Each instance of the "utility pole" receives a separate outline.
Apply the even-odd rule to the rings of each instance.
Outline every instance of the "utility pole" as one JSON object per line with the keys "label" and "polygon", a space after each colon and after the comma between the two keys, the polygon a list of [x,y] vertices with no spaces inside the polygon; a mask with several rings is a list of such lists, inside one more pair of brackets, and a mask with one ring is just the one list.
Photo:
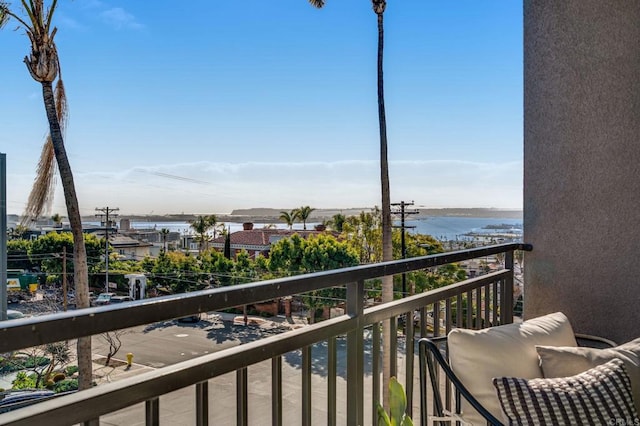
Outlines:
{"label": "utility pole", "polygon": [[[405,224],[405,215],[417,214],[420,212],[417,210],[407,210],[405,206],[413,206],[415,201],[408,202],[402,201],[399,203],[391,203],[392,208],[399,207],[400,210],[393,209],[392,214],[399,215],[401,216],[401,225],[399,226],[395,225],[392,227],[401,229],[401,248],[402,258],[405,259],[406,257],[406,250],[405,229],[409,228],[415,228],[415,226]],[[403,298],[407,295],[406,282],[406,273],[402,273],[402,296]]]}
{"label": "utility pole", "polygon": [[105,292],[109,293],[109,243],[108,234],[109,228],[111,224],[110,215],[117,217],[117,214],[112,213],[119,210],[119,208],[114,208],[105,207],[101,208],[97,208],[94,210],[103,212],[95,215],[100,218],[104,217],[105,229]]}

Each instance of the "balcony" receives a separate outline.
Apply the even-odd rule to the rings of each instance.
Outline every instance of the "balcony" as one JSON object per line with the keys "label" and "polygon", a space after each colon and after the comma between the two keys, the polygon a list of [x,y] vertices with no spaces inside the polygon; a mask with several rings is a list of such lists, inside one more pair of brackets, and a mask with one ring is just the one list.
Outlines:
{"label": "balcony", "polygon": [[[139,301],[126,304],[72,311],[5,323],[0,331],[0,353],[117,330],[338,286],[347,287],[346,314],[338,317],[230,348],[83,391],[46,401],[0,415],[0,425],[133,424],[236,424],[240,425],[257,424],[377,424],[376,407],[382,393],[382,322],[391,319],[392,352],[391,375],[398,377],[406,390],[409,401],[408,411],[417,423],[420,413],[416,340],[421,337],[443,335],[454,327],[480,328],[513,322],[514,250],[531,250],[526,244],[504,244],[494,246],[375,264]],[[505,254],[505,269],[442,288],[366,308],[366,280],[499,254]],[[300,356],[299,368],[291,368],[286,357],[293,352]],[[412,319],[417,311],[415,326],[404,327],[402,319]]]}

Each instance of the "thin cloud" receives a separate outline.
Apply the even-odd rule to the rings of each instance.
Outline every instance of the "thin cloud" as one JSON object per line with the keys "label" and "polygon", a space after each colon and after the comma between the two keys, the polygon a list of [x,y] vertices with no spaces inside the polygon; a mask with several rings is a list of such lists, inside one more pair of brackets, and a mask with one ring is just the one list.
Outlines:
{"label": "thin cloud", "polygon": [[[152,210],[157,213],[194,212],[201,211],[228,212],[234,209],[263,206],[276,208],[300,205],[310,205],[320,208],[342,208],[380,205],[379,166],[377,161],[356,161],[329,162],[263,163],[259,162],[231,163],[202,162],[135,168],[113,172],[78,173],[76,183],[81,204],[89,209],[106,203],[131,213],[144,213]],[[496,164],[461,161],[391,161],[390,166],[391,192],[392,200],[415,200],[418,204],[433,207],[481,207],[522,208],[522,162]]]}
{"label": "thin cloud", "polygon": [[105,22],[113,27],[118,30],[125,29],[129,29],[138,30],[144,28],[144,26],[138,22],[134,16],[123,9],[118,7],[103,11],[100,15]]}
{"label": "thin cloud", "polygon": [[174,175],[157,171],[140,169],[135,171],[137,171],[141,173],[145,173],[169,179],[177,180],[185,182],[189,182],[201,184],[209,184],[209,182],[197,180],[198,179],[193,179],[181,176]]}

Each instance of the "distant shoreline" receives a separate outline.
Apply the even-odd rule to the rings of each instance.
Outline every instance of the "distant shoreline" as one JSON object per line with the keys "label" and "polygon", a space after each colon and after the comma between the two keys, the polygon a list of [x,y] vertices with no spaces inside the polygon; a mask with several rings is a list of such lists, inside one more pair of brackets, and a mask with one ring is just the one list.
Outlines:
{"label": "distant shoreline", "polygon": [[[141,215],[130,215],[120,214],[119,219],[125,218],[136,221],[161,222],[188,222],[200,215],[209,214],[215,214],[219,222],[272,222],[279,219],[281,211],[289,211],[287,209],[253,208],[254,209],[241,209],[235,210],[228,214],[209,213],[191,214]],[[456,208],[426,209],[420,208],[418,214],[410,216],[414,219],[429,217],[458,217],[481,218],[504,218],[523,219],[523,214],[522,210],[478,208]],[[351,208],[347,209],[317,209],[313,211],[309,219],[313,221],[319,221],[331,219],[333,215],[340,213],[346,216],[357,215],[363,211],[370,212],[372,208]],[[95,221],[95,216],[87,216],[82,220]],[[406,209],[413,209],[411,206]]]}

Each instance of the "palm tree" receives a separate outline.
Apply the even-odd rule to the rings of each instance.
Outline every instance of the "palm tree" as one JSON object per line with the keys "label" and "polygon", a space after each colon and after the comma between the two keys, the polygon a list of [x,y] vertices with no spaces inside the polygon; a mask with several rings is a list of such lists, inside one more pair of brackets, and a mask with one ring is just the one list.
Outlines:
{"label": "palm tree", "polygon": [[299,210],[295,209],[289,212],[283,211],[280,212],[281,214],[279,218],[288,225],[290,230],[291,230],[293,225],[298,218],[298,211]]}
{"label": "palm tree", "polygon": [[[378,36],[377,57],[377,90],[380,146],[381,197],[382,225],[382,253],[383,261],[393,260],[390,190],[387,150],[386,113],[385,113],[383,67],[384,33],[383,17],[386,7],[386,0],[371,0],[374,13],[377,17]],[[391,365],[391,326],[390,321],[384,321],[383,326],[383,350],[385,354],[383,358],[383,389],[389,389],[391,373],[390,369]],[[382,303],[393,301],[393,276],[387,276],[382,278]],[[312,5],[321,9],[325,4],[325,0],[308,0]],[[389,394],[385,391],[383,395],[383,404],[385,409],[389,409]]]}
{"label": "palm tree", "polygon": [[167,251],[167,239],[170,232],[169,229],[165,228],[162,228],[160,231],[160,235],[162,239],[163,243],[163,247],[165,254]]}
{"label": "palm tree", "polygon": [[199,216],[194,220],[190,222],[190,227],[196,232],[197,236],[196,238],[199,243],[199,252],[202,253],[208,246],[209,237],[208,233],[212,228],[215,229],[217,223],[217,219],[215,215],[205,215],[203,216]]}
{"label": "palm tree", "polygon": [[50,219],[53,221],[55,226],[58,227],[62,227],[62,221],[63,217],[57,213],[53,214]]}
{"label": "palm tree", "polygon": [[295,210],[296,214],[297,212],[297,216],[303,223],[303,229],[306,230],[306,222],[310,215],[315,209],[310,207],[311,206],[303,206]]}
{"label": "palm tree", "polygon": [[[21,0],[22,12],[27,16],[21,17],[11,10],[6,2],[0,0],[0,24],[12,17],[24,29],[31,43],[31,52],[24,60],[28,70],[33,79],[41,84],[45,109],[49,125],[49,136],[44,145],[50,144],[51,148],[45,147],[43,151],[52,149],[56,160],[63,188],[68,217],[73,237],[74,279],[77,308],[88,308],[89,304],[87,260],[78,201],[71,169],[64,144],[63,131],[67,113],[67,105],[64,87],[61,76],[59,58],[54,38],[58,29],[52,26],[52,20],[57,4],[57,0],[53,0],[47,9],[44,5],[44,0]],[[79,389],[91,388],[92,371],[91,350],[91,337],[78,338],[77,348],[79,375]]]}

